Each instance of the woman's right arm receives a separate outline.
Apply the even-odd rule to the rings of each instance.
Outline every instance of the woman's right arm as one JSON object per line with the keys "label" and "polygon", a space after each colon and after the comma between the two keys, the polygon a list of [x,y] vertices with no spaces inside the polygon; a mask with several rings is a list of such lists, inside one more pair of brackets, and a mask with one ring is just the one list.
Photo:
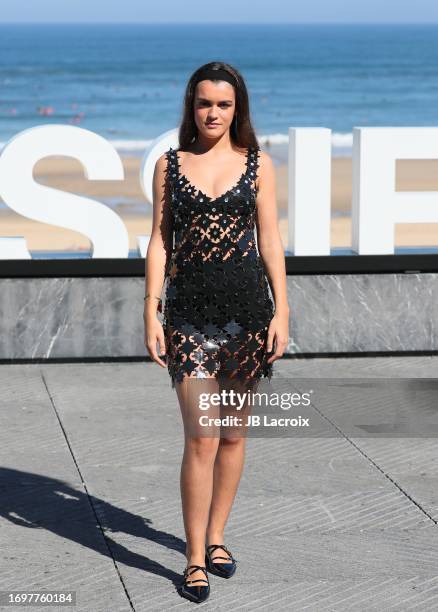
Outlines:
{"label": "woman's right arm", "polygon": [[165,272],[172,249],[172,220],[170,204],[170,192],[168,182],[166,178],[167,160],[164,153],[157,161],[155,165],[153,179],[153,209],[152,230],[146,256],[145,275],[145,295],[151,296],[144,300],[145,345],[152,359],[163,367],[167,366],[159,357],[157,353],[157,343],[160,349],[160,355],[164,355],[166,351],[163,327],[157,316],[158,299],[161,295],[165,276]]}

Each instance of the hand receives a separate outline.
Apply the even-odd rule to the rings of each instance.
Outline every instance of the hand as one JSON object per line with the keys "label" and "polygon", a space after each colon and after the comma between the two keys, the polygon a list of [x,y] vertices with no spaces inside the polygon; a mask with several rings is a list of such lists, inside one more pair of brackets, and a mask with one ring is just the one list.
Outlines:
{"label": "hand", "polygon": [[283,355],[285,349],[288,343],[289,331],[289,313],[287,312],[283,314],[275,312],[268,329],[267,342],[267,352],[271,352],[274,342],[275,344],[275,351],[273,355],[267,359],[267,363],[271,363]]}
{"label": "hand", "polygon": [[162,325],[155,315],[149,316],[144,313],[144,323],[145,327],[144,334],[144,343],[151,358],[160,365],[165,368],[167,367],[166,363],[157,355],[157,344],[159,345],[160,351],[160,355],[163,356],[166,354],[165,337],[163,327]]}

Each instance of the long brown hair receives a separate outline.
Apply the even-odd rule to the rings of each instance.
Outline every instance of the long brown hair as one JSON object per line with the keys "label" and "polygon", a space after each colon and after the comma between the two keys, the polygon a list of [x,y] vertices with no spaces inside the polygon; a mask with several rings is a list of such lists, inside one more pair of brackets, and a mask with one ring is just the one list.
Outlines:
{"label": "long brown hair", "polygon": [[193,114],[195,91],[196,87],[195,83],[198,73],[205,68],[209,68],[214,70],[221,69],[226,71],[233,76],[237,83],[234,87],[235,91],[235,114],[230,127],[230,140],[238,147],[246,148],[249,147],[259,147],[258,142],[251,121],[249,107],[249,101],[248,92],[243,77],[237,69],[227,63],[221,62],[210,62],[200,67],[193,73],[188,82],[186,88],[183,105],[182,119],[179,129],[179,145],[182,150],[188,149],[190,145],[197,137],[198,131]]}

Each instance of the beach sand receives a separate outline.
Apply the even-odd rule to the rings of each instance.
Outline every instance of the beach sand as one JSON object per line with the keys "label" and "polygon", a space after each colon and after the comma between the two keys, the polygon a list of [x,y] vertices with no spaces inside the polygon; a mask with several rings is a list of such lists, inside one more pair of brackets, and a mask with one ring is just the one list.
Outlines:
{"label": "beach sand", "polygon": [[[83,195],[98,200],[106,198],[119,201],[113,208],[123,220],[129,232],[131,250],[137,248],[137,236],[151,234],[151,208],[142,192],[138,178],[141,159],[134,157],[124,157],[125,181],[88,181],[79,162],[69,158],[53,157],[42,160],[35,166],[34,175],[38,182],[61,190]],[[87,237],[74,231],[28,219],[9,209],[1,208],[0,213],[0,236],[25,236],[28,250],[89,250],[91,245]],[[332,158],[332,204],[331,247],[351,247],[351,183],[352,169],[351,158]],[[396,189],[404,191],[438,190],[438,160],[403,160],[397,162],[397,172]],[[397,246],[438,246],[438,224],[419,224],[397,224],[395,232],[395,242]],[[277,180],[277,200],[280,230],[284,246],[287,247],[287,165],[276,168]]]}

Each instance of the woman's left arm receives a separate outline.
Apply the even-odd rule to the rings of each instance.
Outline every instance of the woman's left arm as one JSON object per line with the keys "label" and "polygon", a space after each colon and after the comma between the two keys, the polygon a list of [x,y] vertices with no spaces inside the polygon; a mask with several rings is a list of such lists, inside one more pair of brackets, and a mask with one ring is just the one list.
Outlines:
{"label": "woman's left arm", "polygon": [[289,340],[289,308],[287,298],[287,291],[285,261],[285,255],[279,228],[276,198],[276,172],[271,158],[265,151],[260,151],[260,156],[258,186],[256,205],[257,210],[256,221],[258,248],[264,264],[275,302],[275,313],[269,326],[267,342],[267,351],[271,352],[275,342],[275,353],[267,360],[269,364],[282,356]]}

